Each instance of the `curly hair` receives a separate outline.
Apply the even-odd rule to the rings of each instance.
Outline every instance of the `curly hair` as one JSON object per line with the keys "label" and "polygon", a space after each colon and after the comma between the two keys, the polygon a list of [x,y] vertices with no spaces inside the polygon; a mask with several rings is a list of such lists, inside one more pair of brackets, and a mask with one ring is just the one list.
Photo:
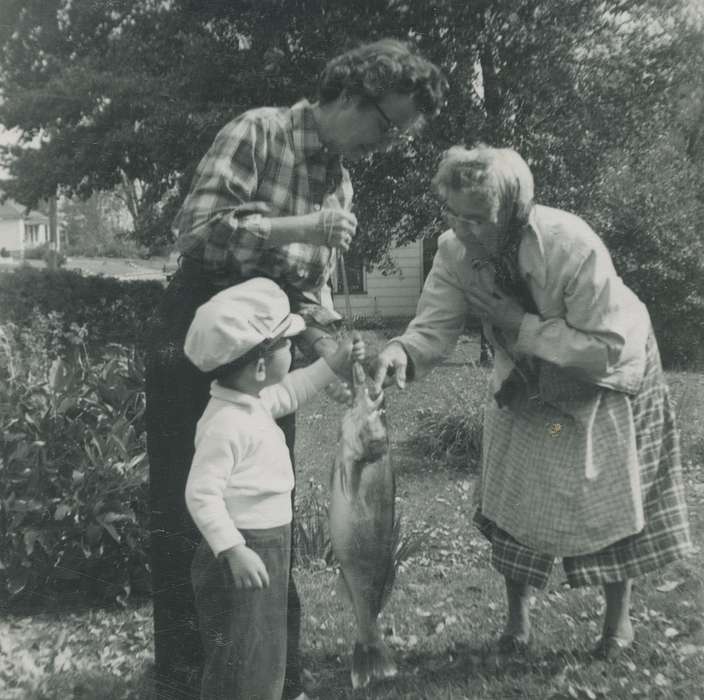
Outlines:
{"label": "curly hair", "polygon": [[389,93],[393,92],[405,95],[413,95],[414,103],[420,112],[427,117],[435,116],[442,106],[448,85],[447,81],[438,67],[411,49],[406,43],[392,39],[383,39],[372,43],[366,44],[340,55],[328,62],[319,79],[318,94],[320,102],[324,104],[333,101],[344,91],[352,95],[361,96],[364,101],[377,101]]}

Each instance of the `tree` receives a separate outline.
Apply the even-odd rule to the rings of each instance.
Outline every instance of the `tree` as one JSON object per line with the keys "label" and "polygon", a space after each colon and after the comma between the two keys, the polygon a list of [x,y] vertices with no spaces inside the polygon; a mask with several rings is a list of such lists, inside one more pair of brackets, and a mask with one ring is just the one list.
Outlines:
{"label": "tree", "polygon": [[65,239],[65,251],[70,255],[83,255],[100,257],[125,256],[138,256],[141,251],[129,232],[131,225],[130,216],[121,197],[113,193],[95,192],[87,199],[83,200],[77,197],[60,199],[62,234]]}
{"label": "tree", "polygon": [[[380,261],[391,244],[438,232],[443,224],[428,185],[440,152],[451,144],[479,140],[517,147],[533,166],[542,199],[580,211],[588,201],[604,152],[623,144],[675,82],[682,80],[683,53],[692,32],[681,36],[660,18],[682,16],[681,0],[623,0],[599,3],[588,0],[355,0],[269,0],[265,2],[221,0],[113,0],[108,3],[80,0],[2,0],[0,83],[4,101],[0,108],[0,121],[23,130],[26,143],[9,151],[11,180],[3,185],[14,198],[27,203],[55,192],[58,186],[82,197],[121,185],[128,193],[138,241],[159,246],[170,239],[169,223],[188,188],[194,168],[218,129],[243,109],[263,104],[291,104],[302,96],[314,97],[317,75],[328,58],[351,45],[389,35],[409,40],[442,66],[452,83],[447,105],[440,117],[427,126],[424,137],[354,166],[356,210],[361,223],[355,251],[371,261]],[[26,148],[34,137],[41,137],[40,148]]]}
{"label": "tree", "polygon": [[689,365],[704,363],[704,353],[699,342],[704,314],[704,237],[701,230],[704,217],[704,145],[702,139],[704,112],[704,48],[700,24],[677,27],[688,60],[680,66],[679,73],[662,91],[664,98],[655,103],[642,123],[633,128],[623,141],[604,155],[598,175],[594,181],[587,210],[589,219],[606,240],[618,268],[625,280],[648,306],[657,332],[661,351],[668,364]]}

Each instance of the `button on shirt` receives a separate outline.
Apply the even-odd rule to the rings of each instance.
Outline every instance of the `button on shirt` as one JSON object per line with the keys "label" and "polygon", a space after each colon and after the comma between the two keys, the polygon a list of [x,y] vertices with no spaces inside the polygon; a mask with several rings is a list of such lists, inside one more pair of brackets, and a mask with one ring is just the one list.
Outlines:
{"label": "button on shirt", "polygon": [[234,119],[221,130],[198,166],[191,189],[174,223],[177,246],[186,261],[202,271],[217,286],[225,287],[259,275],[274,279],[288,294],[294,311],[323,324],[340,318],[333,309],[327,283],[335,264],[334,251],[328,247],[299,242],[281,246],[270,245],[257,213],[273,217],[303,215],[319,211],[326,197],[337,199],[337,206],[347,209],[351,207],[352,187],[348,172],[337,154],[330,154],[320,140],[311,104],[304,100],[289,108],[260,108],[248,111]]}

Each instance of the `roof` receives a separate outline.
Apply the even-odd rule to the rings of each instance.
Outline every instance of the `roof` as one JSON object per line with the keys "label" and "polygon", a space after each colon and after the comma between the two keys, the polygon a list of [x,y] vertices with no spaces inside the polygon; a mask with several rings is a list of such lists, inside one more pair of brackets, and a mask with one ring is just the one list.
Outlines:
{"label": "roof", "polygon": [[5,220],[18,220],[23,219],[28,222],[33,223],[49,223],[49,217],[35,210],[31,210],[27,211],[26,207],[8,198],[4,202],[0,202],[0,219]]}

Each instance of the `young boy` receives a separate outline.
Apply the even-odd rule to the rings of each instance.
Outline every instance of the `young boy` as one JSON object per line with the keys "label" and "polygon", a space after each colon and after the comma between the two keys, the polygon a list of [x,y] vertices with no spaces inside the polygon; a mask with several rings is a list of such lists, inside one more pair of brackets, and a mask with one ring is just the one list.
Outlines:
{"label": "young boy", "polygon": [[281,700],[286,660],[286,624],[292,511],[290,502],[294,479],[288,448],[275,419],[294,411],[336,378],[334,374],[348,368],[352,359],[363,359],[363,341],[342,343],[331,357],[290,373],[290,338],[304,330],[304,320],[291,312],[286,294],[270,279],[255,278],[219,292],[197,310],[184,344],[185,354],[199,369],[212,374],[211,398],[197,426],[193,460],[186,487],[186,505],[203,538],[192,564],[192,580],[206,659],[201,686],[202,700]]}

